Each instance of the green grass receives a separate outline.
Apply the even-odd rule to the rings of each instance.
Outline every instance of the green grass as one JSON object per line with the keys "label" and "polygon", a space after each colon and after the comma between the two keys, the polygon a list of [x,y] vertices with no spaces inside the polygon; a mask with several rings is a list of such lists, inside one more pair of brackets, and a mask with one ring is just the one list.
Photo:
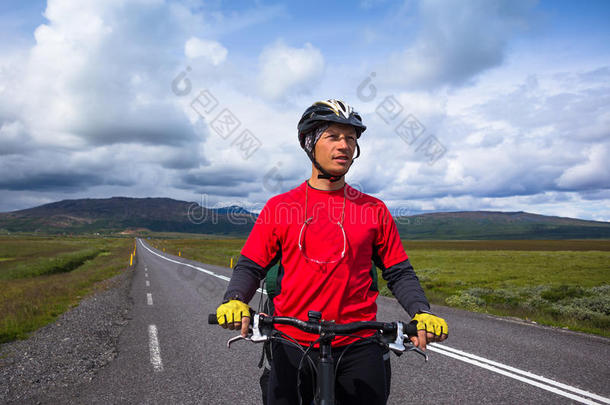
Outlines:
{"label": "green grass", "polygon": [[[495,241],[423,242],[403,241],[404,245],[429,299],[432,303],[462,308],[473,311],[518,317],[549,325],[603,335],[610,336],[610,241]],[[383,294],[389,294],[384,281],[380,280]]]}
{"label": "green grass", "polygon": [[167,253],[176,255],[180,252],[183,257],[209,264],[228,267],[232,256],[235,262],[239,258],[240,252],[245,242],[245,239],[235,239],[231,238],[221,239],[198,239],[155,239],[147,241],[161,250],[165,248]]}
{"label": "green grass", "polygon": [[[610,240],[495,240],[490,241],[403,241],[404,246],[419,277],[428,298],[432,303],[499,315],[517,317],[546,324],[610,337]],[[150,239],[152,244],[171,253],[206,263],[228,267],[231,257],[237,260],[245,239],[228,239],[218,240],[198,239]],[[380,275],[380,293],[392,296]]]}
{"label": "green grass", "polygon": [[129,256],[133,248],[133,239],[122,238],[4,237],[0,237],[0,255],[9,250],[14,260],[7,262],[0,262],[0,343],[25,338],[32,332],[45,325],[56,320],[59,315],[77,304],[81,299],[102,286],[104,281],[124,271],[128,266]]}
{"label": "green grass", "polygon": [[100,249],[96,248],[87,248],[74,252],[62,253],[52,257],[47,257],[36,259],[31,259],[27,261],[22,261],[4,269],[0,270],[0,280],[6,280],[22,278],[34,277],[51,274],[68,272],[77,268],[89,260],[93,259],[104,252]]}

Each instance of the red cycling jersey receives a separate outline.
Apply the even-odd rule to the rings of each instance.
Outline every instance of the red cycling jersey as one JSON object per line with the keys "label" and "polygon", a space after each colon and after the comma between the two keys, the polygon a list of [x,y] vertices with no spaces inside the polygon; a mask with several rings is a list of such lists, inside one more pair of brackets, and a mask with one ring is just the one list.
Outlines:
{"label": "red cycling jersey", "polygon": [[[370,274],[372,256],[375,251],[386,268],[404,261],[408,258],[402,246],[395,223],[385,204],[380,200],[360,192],[346,184],[343,188],[333,191],[316,190],[305,182],[295,189],[270,199],[261,212],[241,252],[245,256],[265,268],[279,253],[281,266],[278,282],[279,293],[274,297],[275,315],[295,317],[306,321],[309,310],[320,311],[324,320],[333,320],[339,324],[357,321],[370,321],[376,319],[377,307],[375,301],[379,293],[371,288],[373,281]],[[303,345],[309,345],[316,337],[289,326],[277,325],[278,329],[290,335]],[[345,345],[358,339],[351,337],[337,337],[332,346]],[[364,331],[361,335],[368,336],[373,333]]]}

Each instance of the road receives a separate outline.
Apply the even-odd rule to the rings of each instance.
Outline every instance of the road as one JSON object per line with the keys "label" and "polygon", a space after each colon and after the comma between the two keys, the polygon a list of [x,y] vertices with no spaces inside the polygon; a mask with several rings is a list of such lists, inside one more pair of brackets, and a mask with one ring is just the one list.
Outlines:
{"label": "road", "polygon": [[[261,371],[257,367],[261,352],[261,347],[241,341],[228,350],[225,341],[236,333],[207,323],[207,314],[214,312],[224,293],[231,272],[228,268],[206,265],[160,252],[139,240],[137,246],[138,260],[131,291],[134,304],[130,320],[120,337],[117,358],[100,372],[88,387],[73,395],[72,401],[80,403],[147,403],[255,404],[261,402],[258,381]],[[610,404],[610,339],[565,331],[443,307],[433,307],[433,311],[446,318],[452,331],[447,342],[430,347],[428,364],[415,354],[406,354],[400,357],[392,356],[392,388],[389,404],[417,402],[425,404],[499,404],[567,404],[571,403]],[[378,301],[380,320],[405,319],[405,313],[395,301],[381,296]],[[256,306],[259,301],[256,297],[250,305]]]}

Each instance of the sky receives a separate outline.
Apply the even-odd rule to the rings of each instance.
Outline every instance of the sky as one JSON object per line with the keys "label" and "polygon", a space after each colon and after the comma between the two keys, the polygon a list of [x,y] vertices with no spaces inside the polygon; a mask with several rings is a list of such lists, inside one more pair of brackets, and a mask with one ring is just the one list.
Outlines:
{"label": "sky", "polygon": [[0,3],[0,213],[66,199],[126,197],[167,197],[215,207],[239,205],[256,213],[271,196],[292,189],[311,175],[311,163],[298,144],[296,126],[304,110],[315,101],[334,98],[346,101],[361,114],[367,129],[359,140],[361,154],[345,177],[349,185],[383,200],[396,216],[425,212],[474,210],[513,211],[610,221],[610,24],[610,1],[452,0],[388,1],[380,0],[321,2],[154,0],[8,0]]}

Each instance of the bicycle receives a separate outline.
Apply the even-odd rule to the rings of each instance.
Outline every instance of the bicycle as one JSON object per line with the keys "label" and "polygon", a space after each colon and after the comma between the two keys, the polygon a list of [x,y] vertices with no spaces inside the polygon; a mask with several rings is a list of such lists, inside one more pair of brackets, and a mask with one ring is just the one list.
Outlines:
{"label": "bicycle", "polygon": [[[299,347],[304,353],[301,362],[307,357],[311,364],[313,362],[307,355],[317,342],[319,346],[319,359],[317,367],[312,364],[317,376],[316,381],[316,393],[314,401],[314,405],[335,405],[335,393],[334,389],[335,373],[335,364],[331,352],[331,343],[335,336],[344,335],[350,335],[363,330],[373,330],[378,331],[375,335],[361,339],[381,342],[398,355],[408,351],[413,351],[423,356],[427,362],[429,358],[424,351],[413,345],[409,339],[410,336],[417,336],[417,328],[415,323],[366,321],[362,321],[345,324],[336,324],[331,321],[322,321],[320,312],[309,311],[307,321],[289,317],[270,316],[259,313],[255,313],[252,318],[253,322],[248,337],[238,336],[231,338],[227,341],[227,349],[233,343],[240,340],[245,340],[254,343],[262,343],[274,339],[282,339]],[[277,324],[288,325],[298,328],[303,331],[321,336],[305,350],[301,346],[286,338],[291,338],[273,326]],[[216,314],[209,314],[208,324],[218,324]],[[297,393],[299,383],[297,380]]]}

